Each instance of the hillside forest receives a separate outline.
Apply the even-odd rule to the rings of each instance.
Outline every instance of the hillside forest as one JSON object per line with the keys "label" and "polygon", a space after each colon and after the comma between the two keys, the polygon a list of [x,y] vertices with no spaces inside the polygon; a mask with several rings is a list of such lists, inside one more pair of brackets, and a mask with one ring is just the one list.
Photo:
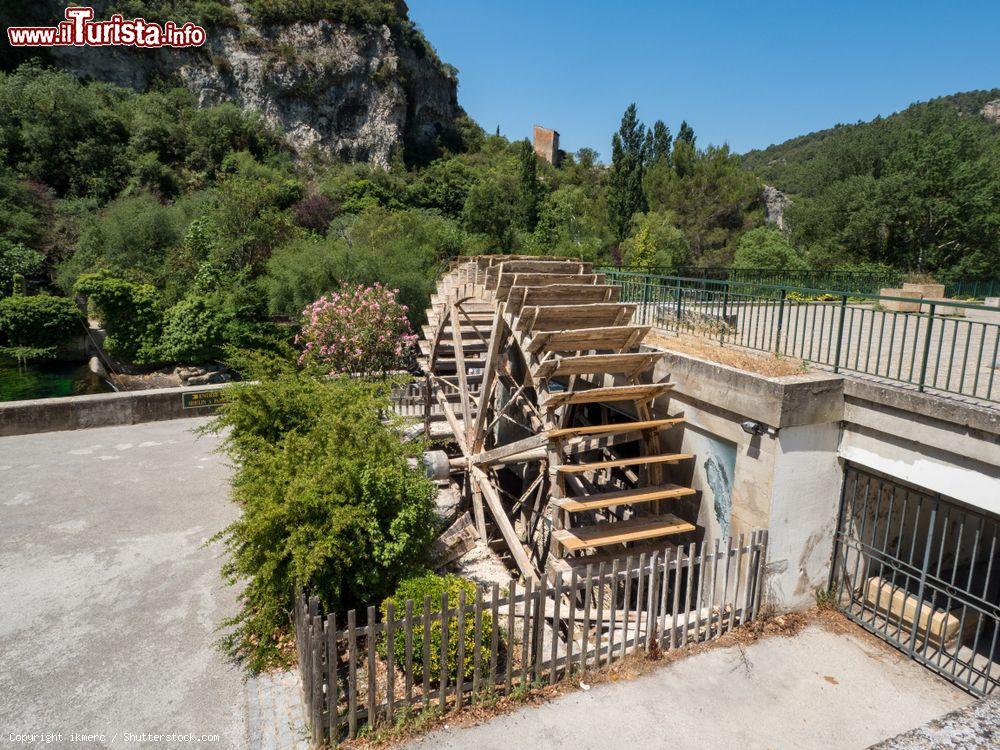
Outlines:
{"label": "hillside forest", "polygon": [[[589,147],[565,156],[558,169],[535,156],[532,146],[464,122],[459,141],[419,160],[401,159],[389,169],[313,156],[297,156],[258,115],[229,104],[198,108],[193,93],[166,84],[138,93],[28,61],[0,75],[0,339],[7,353],[41,355],[61,328],[80,326],[70,299],[85,293],[109,334],[107,346],[120,361],[147,365],[218,360],[226,347],[279,348],[289,342],[289,327],[307,305],[342,281],[395,287],[417,324],[437,276],[450,259],[462,254],[505,252],[566,256],[633,267],[722,266],[785,268],[903,268],[948,278],[993,276],[1000,263],[1000,126],[978,114],[984,102],[1000,97],[1000,90],[967,94],[912,106],[894,116],[817,133],[743,156],[700,141],[691,125],[682,121],[672,131],[665,114],[646,127],[635,104],[628,107],[603,153]],[[765,223],[763,184],[776,186],[790,197],[785,232]]]}

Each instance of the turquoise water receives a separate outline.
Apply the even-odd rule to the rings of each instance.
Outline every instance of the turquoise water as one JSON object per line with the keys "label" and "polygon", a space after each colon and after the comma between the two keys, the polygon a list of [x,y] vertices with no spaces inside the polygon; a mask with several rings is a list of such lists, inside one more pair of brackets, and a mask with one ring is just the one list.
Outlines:
{"label": "turquoise water", "polygon": [[22,370],[17,367],[16,363],[0,359],[0,402],[109,392],[113,391],[110,385],[89,370],[88,364],[56,362],[32,363]]}

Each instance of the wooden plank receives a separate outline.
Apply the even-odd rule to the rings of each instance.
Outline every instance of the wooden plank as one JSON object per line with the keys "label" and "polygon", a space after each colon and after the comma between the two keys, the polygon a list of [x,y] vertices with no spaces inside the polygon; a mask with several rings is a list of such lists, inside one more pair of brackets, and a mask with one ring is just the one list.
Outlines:
{"label": "wooden plank", "polygon": [[336,617],[332,612],[327,618],[327,673],[328,695],[328,732],[327,737],[331,746],[336,747],[339,735],[339,687],[338,672],[339,662]]}
{"label": "wooden plank", "polygon": [[423,629],[423,640],[422,647],[423,669],[422,692],[423,704],[425,708],[429,708],[431,700],[430,679],[431,634],[432,617],[431,600],[430,596],[426,595],[424,599],[424,606],[421,618],[421,622]]}
{"label": "wooden plank", "polygon": [[322,650],[325,640],[323,630],[323,618],[318,614],[311,618],[311,626],[309,642],[309,648],[311,655],[312,686],[310,726],[314,744],[322,743],[323,727],[323,699]]}
{"label": "wooden plank", "polygon": [[440,669],[439,680],[439,710],[443,714],[446,708],[448,681],[448,646],[449,638],[445,637],[448,632],[448,613],[449,609],[448,592],[446,591],[441,594],[440,610],[439,615],[441,636],[440,641],[439,665]]}
{"label": "wooden plank", "polygon": [[556,574],[554,590],[554,609],[552,627],[549,682],[553,685],[556,683],[557,677],[558,647],[560,634],[560,610],[563,585],[562,572]]}
{"label": "wooden plank", "polygon": [[[613,561],[609,590],[610,594],[610,608],[609,615],[610,625],[608,633],[608,645],[606,663],[609,665],[613,662],[615,653],[615,642],[614,638],[616,629],[618,607],[617,602],[617,592],[620,569],[620,561],[617,559]],[[599,622],[597,627],[601,628],[604,624]]]}
{"label": "wooden plank", "polygon": [[354,739],[357,735],[357,651],[356,628],[356,611],[352,609],[348,611],[347,620],[348,654],[348,728],[349,738]]}
{"label": "wooden plank", "polygon": [[533,579],[529,578],[525,582],[524,603],[526,614],[522,621],[521,661],[520,670],[520,681],[523,688],[529,684],[530,676],[531,654],[531,634],[533,630],[531,626],[532,589]]}
{"label": "wooden plank", "polygon": [[620,299],[621,287],[617,285],[597,284],[586,286],[556,283],[543,286],[520,286],[516,284],[511,288],[506,300],[508,313],[517,315],[526,306],[566,305],[604,303],[614,303]]}
{"label": "wooden plank", "polygon": [[547,409],[554,409],[567,404],[584,404],[608,402],[618,402],[656,399],[674,388],[673,384],[668,383],[633,385],[591,388],[578,390],[551,391],[546,398],[540,402],[540,407]]}
{"label": "wooden plank", "polygon": [[387,723],[392,724],[395,698],[395,666],[394,662],[395,652],[395,613],[393,600],[389,599],[386,604],[386,618],[385,622],[386,636],[386,717]]}
{"label": "wooden plank", "polygon": [[580,670],[581,674],[585,673],[588,667],[589,651],[590,625],[591,612],[593,588],[593,566],[588,564],[585,573],[586,577],[584,593],[583,636],[580,655]]}
{"label": "wooden plank", "polygon": [[574,568],[571,574],[569,602],[568,624],[566,648],[566,671],[565,673],[567,677],[572,675],[574,659],[573,649],[575,641],[576,615],[577,598],[579,593],[578,588],[578,570]]}
{"label": "wooden plank", "polygon": [[511,693],[513,677],[514,643],[514,621],[513,610],[516,597],[517,581],[512,579],[510,585],[506,599],[508,603],[508,609],[506,629],[506,641],[507,645],[504,678],[505,686],[507,694]]}
{"label": "wooden plank", "polygon": [[407,599],[405,603],[405,619],[404,644],[405,664],[403,665],[404,677],[404,692],[406,703],[412,706],[413,702],[413,605],[412,599]]}
{"label": "wooden plank", "polygon": [[572,427],[549,430],[544,434],[550,440],[571,437],[617,433],[635,430],[649,430],[675,426],[684,422],[684,418],[666,418],[660,419],[631,422],[624,422],[609,424]]}
{"label": "wooden plank", "polygon": [[571,329],[536,333],[524,347],[527,353],[580,351],[595,350],[615,350],[622,353],[635,345],[651,330],[651,326],[635,326],[629,325]]}
{"label": "wooden plank", "polygon": [[598,327],[628,324],[637,308],[636,304],[622,303],[607,303],[602,302],[591,304],[568,304],[523,306],[518,317],[516,330],[533,332],[556,331],[565,329]]}
{"label": "wooden plank", "polygon": [[584,355],[555,358],[541,363],[534,368],[533,373],[536,378],[541,379],[562,376],[596,374],[620,374],[633,377],[649,369],[665,356],[667,352],[637,352],[631,353]]}
{"label": "wooden plank", "polygon": [[698,581],[696,597],[694,603],[695,615],[696,619],[694,625],[694,639],[695,643],[701,642],[701,619],[703,594],[706,572],[706,544],[703,540],[701,544],[698,572]]}
{"label": "wooden plank", "polygon": [[480,678],[482,659],[481,647],[483,616],[482,590],[477,584],[474,611],[474,633],[473,656],[473,700],[478,696],[480,689]]}
{"label": "wooden plank", "polygon": [[695,530],[695,526],[671,514],[665,514],[658,516],[648,516],[611,523],[605,523],[571,529],[561,529],[553,531],[552,537],[570,551],[576,551],[588,548],[625,543],[691,532]]}
{"label": "wooden plank", "polygon": [[532,674],[533,680],[542,680],[542,666],[544,655],[545,609],[547,597],[547,579],[544,575],[538,579],[538,585],[536,593],[536,603],[534,615],[535,621],[534,639],[532,652],[533,658]]}
{"label": "wooden plank", "polygon": [[[465,652],[465,625],[466,593],[464,588],[459,590],[456,628],[457,638],[456,671],[456,699],[454,709],[459,710],[461,706],[464,692]],[[442,629],[442,640],[449,640],[443,636],[447,631]]]}
{"label": "wooden plank", "polygon": [[377,716],[376,709],[378,704],[377,695],[376,652],[376,637],[375,633],[376,619],[374,606],[368,606],[367,611],[366,637],[367,657],[367,680],[368,684],[367,699],[367,721],[369,729],[375,729]]}
{"label": "wooden plank", "polygon": [[690,488],[672,484],[666,484],[658,487],[642,487],[633,489],[600,493],[584,496],[559,498],[553,499],[553,505],[564,511],[571,513],[591,511],[622,505],[631,505],[694,495],[696,491]]}
{"label": "wooden plank", "polygon": [[564,473],[585,473],[593,471],[605,470],[624,467],[662,463],[676,463],[694,458],[694,454],[682,454],[664,454],[652,456],[641,456],[630,458],[575,464],[563,464],[557,467],[557,471]]}
{"label": "wooden plank", "polygon": [[494,690],[496,685],[497,667],[497,660],[499,645],[499,586],[497,582],[493,582],[491,592],[491,606],[490,610],[491,618],[491,631],[489,661],[489,689]]}
{"label": "wooden plank", "polygon": [[566,285],[588,285],[603,284],[605,280],[602,274],[525,273],[524,273],[501,273],[496,287],[495,300],[506,302],[511,289],[515,286],[537,287],[555,284]]}

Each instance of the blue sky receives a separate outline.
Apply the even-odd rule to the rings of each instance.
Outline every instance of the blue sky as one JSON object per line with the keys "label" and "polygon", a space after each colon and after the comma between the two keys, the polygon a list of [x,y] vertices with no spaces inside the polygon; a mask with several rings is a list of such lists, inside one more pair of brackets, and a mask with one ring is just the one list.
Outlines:
{"label": "blue sky", "polygon": [[662,118],[675,134],[681,118],[693,125],[700,144],[726,142],[739,153],[842,122],[854,122],[897,111],[910,103],[959,91],[1000,87],[1000,2],[985,0],[977,3],[873,2],[715,2],[552,0],[409,0],[410,16],[422,28],[443,59],[459,68],[459,102],[489,132],[498,126],[508,138],[529,137],[534,122],[558,129],[566,151],[590,145],[608,159],[611,135],[628,103],[635,101],[646,124]]}

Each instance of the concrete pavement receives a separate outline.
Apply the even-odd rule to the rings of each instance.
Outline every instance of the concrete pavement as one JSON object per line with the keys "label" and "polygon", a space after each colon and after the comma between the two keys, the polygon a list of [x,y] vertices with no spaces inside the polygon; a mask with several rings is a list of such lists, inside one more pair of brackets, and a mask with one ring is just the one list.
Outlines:
{"label": "concrete pavement", "polygon": [[862,637],[832,632],[812,625],[793,638],[773,637],[751,644],[743,653],[735,647],[705,652],[664,667],[635,680],[599,685],[588,691],[577,691],[538,707],[525,708],[482,725],[434,732],[406,746],[408,750],[506,750],[513,748],[595,750],[672,747],[833,749],[838,748],[863,748],[970,703],[973,699],[899,654]]}
{"label": "concrete pavement", "polygon": [[[190,430],[206,420],[187,419],[170,422],[0,438],[0,703],[0,747],[15,743],[11,735],[63,734],[53,746],[68,746],[71,732],[99,735],[92,740],[74,743],[75,747],[112,747],[125,744],[125,734],[177,734],[189,738],[172,744],[193,747],[246,748],[246,693],[241,672],[225,662],[215,644],[219,624],[236,610],[235,592],[219,578],[220,547],[202,545],[238,514],[227,498],[228,470],[222,457],[213,453],[215,438],[195,438]],[[154,738],[132,744],[155,744]]]}

